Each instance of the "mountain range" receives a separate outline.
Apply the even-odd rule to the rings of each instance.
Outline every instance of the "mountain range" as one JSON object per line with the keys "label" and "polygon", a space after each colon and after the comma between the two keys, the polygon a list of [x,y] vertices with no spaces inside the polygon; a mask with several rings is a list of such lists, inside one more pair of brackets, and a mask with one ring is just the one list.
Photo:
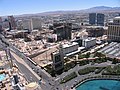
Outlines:
{"label": "mountain range", "polygon": [[21,16],[34,16],[32,15],[38,16],[49,15],[53,15],[64,14],[68,14],[81,13],[95,13],[93,12],[98,13],[104,13],[115,12],[119,12],[120,14],[120,7],[114,7],[100,6],[95,6],[97,7],[87,8],[89,9],[78,10],[66,11],[60,10],[62,11],[53,11],[40,13],[32,14],[28,14],[18,15]]}

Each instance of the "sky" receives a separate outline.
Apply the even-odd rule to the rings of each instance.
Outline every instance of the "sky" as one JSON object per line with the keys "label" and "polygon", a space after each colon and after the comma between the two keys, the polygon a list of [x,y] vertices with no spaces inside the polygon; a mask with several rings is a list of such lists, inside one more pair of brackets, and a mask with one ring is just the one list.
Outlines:
{"label": "sky", "polygon": [[120,0],[0,0],[0,16],[10,15],[14,15],[29,14],[39,13],[43,12],[63,10],[78,10],[85,9],[97,6],[105,6],[116,7],[120,7]]}

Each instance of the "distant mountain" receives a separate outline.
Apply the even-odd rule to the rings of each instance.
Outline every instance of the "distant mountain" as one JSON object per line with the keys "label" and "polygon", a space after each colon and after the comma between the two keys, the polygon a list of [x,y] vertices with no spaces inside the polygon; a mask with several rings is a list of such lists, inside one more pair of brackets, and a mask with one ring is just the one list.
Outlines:
{"label": "distant mountain", "polygon": [[120,11],[120,7],[113,7],[101,6],[96,6],[98,7],[94,7],[87,9],[85,9],[89,12],[93,12],[106,11],[118,11],[116,10]]}
{"label": "distant mountain", "polygon": [[94,7],[87,9],[90,10],[108,10],[112,9],[112,7],[102,6],[96,6],[98,7]]}
{"label": "distant mountain", "polygon": [[102,12],[100,13],[104,12],[102,13],[106,12],[105,13],[109,12],[107,13],[112,12],[120,12],[120,7],[114,7],[100,6],[96,6],[98,7],[94,7],[87,9],[79,10],[65,11],[60,10],[62,11],[53,11],[40,13],[34,14],[29,14],[19,15],[20,17],[25,16],[38,16],[49,15],[53,15],[64,14],[68,14],[81,13],[88,13],[97,12],[95,13]]}

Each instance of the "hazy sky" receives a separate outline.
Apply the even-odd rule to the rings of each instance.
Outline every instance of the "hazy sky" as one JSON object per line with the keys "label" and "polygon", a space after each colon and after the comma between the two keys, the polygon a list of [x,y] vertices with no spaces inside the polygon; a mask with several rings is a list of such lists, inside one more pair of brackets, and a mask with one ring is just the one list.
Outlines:
{"label": "hazy sky", "polygon": [[17,15],[22,14],[37,13],[49,11],[65,10],[75,10],[86,9],[91,7],[100,6],[104,6],[119,7],[120,5],[120,0],[0,0],[0,16],[7,15]]}

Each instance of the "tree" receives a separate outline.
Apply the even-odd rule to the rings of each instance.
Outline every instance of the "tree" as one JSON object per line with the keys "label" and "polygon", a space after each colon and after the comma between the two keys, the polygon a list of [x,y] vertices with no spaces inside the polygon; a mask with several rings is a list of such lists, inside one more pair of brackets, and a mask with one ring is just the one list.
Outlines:
{"label": "tree", "polygon": [[96,52],[94,56],[99,57],[107,57],[105,55],[100,52]]}
{"label": "tree", "polygon": [[86,54],[85,57],[85,58],[89,58],[90,56],[90,52]]}
{"label": "tree", "polygon": [[112,64],[114,64],[118,63],[118,61],[115,57],[113,60],[112,58]]}

